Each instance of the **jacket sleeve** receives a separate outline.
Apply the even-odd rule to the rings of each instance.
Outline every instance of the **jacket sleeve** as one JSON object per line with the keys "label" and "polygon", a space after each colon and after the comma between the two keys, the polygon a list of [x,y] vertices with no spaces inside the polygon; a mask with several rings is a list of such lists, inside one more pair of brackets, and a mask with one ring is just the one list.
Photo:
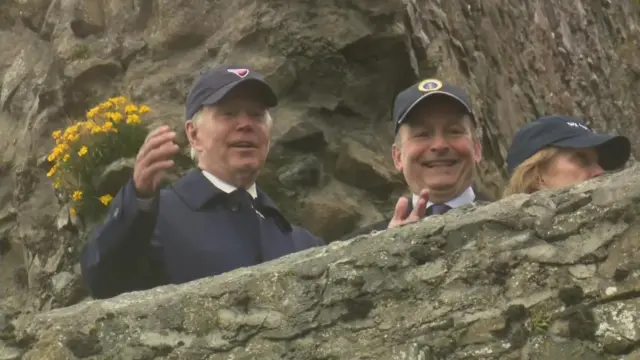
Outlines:
{"label": "jacket sleeve", "polygon": [[146,211],[139,208],[139,201],[136,196],[133,180],[131,179],[120,190],[110,205],[106,220],[92,231],[89,241],[85,245],[81,254],[81,269],[84,282],[91,296],[95,298],[109,298],[125,292],[148,289],[163,284],[167,282],[161,259],[159,246],[154,243],[154,233],[158,212],[160,196],[156,196]]}
{"label": "jacket sleeve", "polygon": [[301,244],[301,248],[304,249],[323,246],[326,245],[325,241],[321,238],[316,236],[306,229],[298,226],[293,226],[292,233],[294,239]]}

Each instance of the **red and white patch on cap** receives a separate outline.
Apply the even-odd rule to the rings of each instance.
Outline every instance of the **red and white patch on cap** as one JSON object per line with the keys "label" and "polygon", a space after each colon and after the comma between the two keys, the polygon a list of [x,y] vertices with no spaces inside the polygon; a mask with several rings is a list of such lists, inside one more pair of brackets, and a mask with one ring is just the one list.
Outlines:
{"label": "red and white patch on cap", "polygon": [[246,77],[249,73],[249,69],[227,69],[227,71],[236,75],[242,78]]}

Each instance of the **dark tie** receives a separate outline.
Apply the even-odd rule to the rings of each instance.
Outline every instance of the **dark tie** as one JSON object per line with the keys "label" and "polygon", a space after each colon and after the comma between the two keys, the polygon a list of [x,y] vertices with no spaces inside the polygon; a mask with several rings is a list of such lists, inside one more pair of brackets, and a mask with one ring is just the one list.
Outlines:
{"label": "dark tie", "polygon": [[433,204],[433,205],[427,208],[427,215],[439,215],[444,214],[450,210],[451,210],[451,207],[445,204]]}
{"label": "dark tie", "polygon": [[251,209],[255,211],[255,206],[256,202],[254,198],[252,197],[250,193],[244,189],[239,188],[230,193],[231,197],[241,206],[247,209]]}
{"label": "dark tie", "polygon": [[245,222],[243,226],[237,229],[238,232],[245,241],[249,241],[252,245],[252,249],[250,251],[256,256],[255,263],[260,263],[263,261],[263,257],[260,238],[261,238],[261,217],[256,209],[257,203],[255,199],[244,189],[237,189],[229,194],[231,198],[232,207],[231,211],[239,211],[242,215]]}

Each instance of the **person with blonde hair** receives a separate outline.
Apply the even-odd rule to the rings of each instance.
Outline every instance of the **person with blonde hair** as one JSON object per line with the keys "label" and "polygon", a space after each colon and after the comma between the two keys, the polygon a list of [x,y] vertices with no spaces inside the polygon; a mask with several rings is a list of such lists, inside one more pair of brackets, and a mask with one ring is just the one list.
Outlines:
{"label": "person with blonde hair", "polygon": [[539,190],[560,188],[575,185],[603,174],[607,171],[611,171],[622,168],[630,157],[631,147],[629,139],[623,136],[597,133],[580,120],[574,117],[559,115],[550,115],[538,119],[524,126],[516,132],[507,155],[507,165],[510,179],[504,194],[506,196],[518,193],[532,193]]}

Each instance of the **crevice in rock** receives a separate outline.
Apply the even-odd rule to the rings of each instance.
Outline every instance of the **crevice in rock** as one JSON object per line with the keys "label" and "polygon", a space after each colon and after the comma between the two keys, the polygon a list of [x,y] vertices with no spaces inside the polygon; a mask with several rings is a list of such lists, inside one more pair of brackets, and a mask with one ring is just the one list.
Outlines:
{"label": "crevice in rock", "polygon": [[12,245],[9,237],[5,235],[1,237],[0,238],[0,258],[8,253],[12,250]]}
{"label": "crevice in rock", "polygon": [[206,36],[202,34],[196,33],[185,33],[170,39],[165,44],[167,51],[182,51],[192,49],[197,47],[204,43]]}
{"label": "crevice in rock", "polygon": [[80,358],[84,358],[100,354],[103,350],[103,349],[98,338],[95,334],[84,334],[77,331],[68,336],[65,342],[65,344],[74,355],[75,356]]}
{"label": "crevice in rock", "polygon": [[39,33],[39,31],[36,25],[34,23],[33,25],[32,19],[31,19],[27,17],[23,17],[19,20],[21,20],[21,22],[24,26],[26,28],[34,33],[38,35]]}
{"label": "crevice in rock", "polygon": [[153,0],[138,0],[136,2],[138,6],[138,14],[137,18],[135,22],[135,28],[138,30],[142,30],[146,28],[149,21],[151,17],[153,10]]}
{"label": "crevice in rock", "polygon": [[95,35],[99,34],[105,30],[102,26],[95,25],[80,19],[76,19],[71,21],[70,28],[75,36],[81,39],[87,38],[88,36]]}
{"label": "crevice in rock", "polygon": [[65,94],[64,111],[70,118],[83,118],[87,110],[95,105],[95,100],[99,98],[102,102],[106,96],[111,95],[111,91],[109,91],[113,86],[114,79],[120,74],[122,70],[118,63],[109,62],[92,66],[73,79]]}
{"label": "crevice in rock", "polygon": [[24,78],[22,80],[18,82],[8,94],[5,99],[3,104],[2,105],[2,110],[9,112],[10,112],[10,109],[13,99],[17,93],[17,92],[20,87],[24,82]]}
{"label": "crevice in rock", "polygon": [[364,298],[348,299],[345,301],[345,305],[347,313],[342,316],[341,319],[347,322],[360,319],[364,319],[371,312],[374,307],[373,301],[369,299],[362,297]]}

